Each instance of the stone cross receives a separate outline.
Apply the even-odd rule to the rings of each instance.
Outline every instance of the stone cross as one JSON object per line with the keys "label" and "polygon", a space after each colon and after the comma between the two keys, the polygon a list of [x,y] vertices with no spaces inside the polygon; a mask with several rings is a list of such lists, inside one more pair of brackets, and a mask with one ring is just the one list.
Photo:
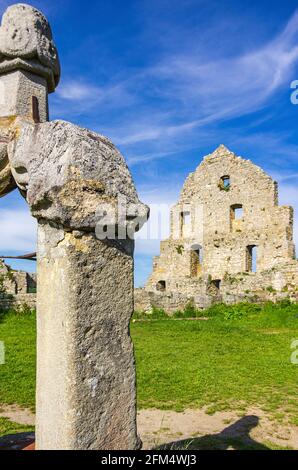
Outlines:
{"label": "stone cross", "polygon": [[49,24],[39,11],[27,5],[17,4],[8,8],[3,16],[0,31],[0,196],[5,195],[17,186],[29,204],[32,214],[38,222],[37,271],[37,378],[36,405],[36,449],[50,449],[136,449],[140,447],[136,426],[136,403],[135,364],[129,324],[133,309],[133,235],[148,218],[148,208],[139,201],[130,173],[121,154],[107,138],[64,121],[48,121],[48,93],[53,92],[59,81],[60,71],[59,60]]}

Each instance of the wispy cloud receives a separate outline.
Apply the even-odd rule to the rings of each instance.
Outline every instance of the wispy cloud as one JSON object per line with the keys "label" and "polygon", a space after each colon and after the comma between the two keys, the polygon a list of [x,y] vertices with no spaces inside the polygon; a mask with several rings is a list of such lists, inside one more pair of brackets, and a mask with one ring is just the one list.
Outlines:
{"label": "wispy cloud", "polygon": [[6,255],[11,253],[30,252],[35,251],[36,247],[36,221],[32,218],[27,210],[9,209],[0,209],[1,231],[0,255]]}
{"label": "wispy cloud", "polygon": [[57,89],[55,94],[50,96],[51,104],[51,114],[54,119],[61,118],[72,118],[89,114],[89,119],[93,121],[93,129],[101,131],[98,127],[98,122],[100,118],[110,112],[118,111],[122,108],[126,108],[134,104],[135,98],[131,92],[126,88],[125,83],[118,83],[100,86],[87,79],[80,78],[75,80],[65,78]]}
{"label": "wispy cloud", "polygon": [[57,93],[58,97],[66,100],[75,101],[79,101],[89,99],[93,99],[97,100],[102,98],[102,92],[100,88],[91,84],[70,80],[72,81],[65,82],[57,89]]}
{"label": "wispy cloud", "polygon": [[272,101],[279,90],[286,86],[288,88],[298,62],[298,11],[296,11],[278,35],[263,45],[242,54],[225,56],[210,60],[210,51],[200,52],[170,54],[162,59],[156,58],[156,63],[128,75],[121,85],[128,95],[134,97],[135,107],[123,107],[121,119],[112,120],[110,126],[103,122],[102,130],[106,133],[120,146],[133,152],[130,159],[136,163],[144,161],[140,156],[140,150],[145,144],[148,149],[145,160],[149,161],[149,153],[152,160],[160,158],[161,152],[174,152],[177,142],[188,147],[193,140],[200,141],[201,134],[215,134],[217,126],[225,121],[242,117],[271,105]]}
{"label": "wispy cloud", "polygon": [[223,57],[216,61],[209,61],[207,56],[198,56],[194,55],[175,57],[167,60],[152,70],[152,74],[162,79],[164,83],[163,92],[169,95],[188,109],[194,110],[196,103],[200,104],[198,111],[200,119],[188,121],[189,125],[201,124],[204,117],[207,123],[229,117],[233,117],[250,112],[264,105],[270,96],[288,80],[298,59],[298,12],[296,11],[281,33],[262,47],[239,56],[234,56],[227,58]]}

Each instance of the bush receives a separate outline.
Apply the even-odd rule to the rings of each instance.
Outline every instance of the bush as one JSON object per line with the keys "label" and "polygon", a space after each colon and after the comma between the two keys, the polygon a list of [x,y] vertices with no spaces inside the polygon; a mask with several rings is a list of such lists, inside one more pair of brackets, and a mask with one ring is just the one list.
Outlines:
{"label": "bush", "polygon": [[169,318],[169,317],[164,310],[165,309],[160,309],[154,306],[153,306],[150,311],[135,311],[133,315],[132,320],[151,319],[156,319]]}
{"label": "bush", "polygon": [[234,319],[239,319],[246,316],[259,313],[262,309],[262,306],[257,304],[244,302],[233,305],[228,305],[223,303],[214,305],[210,307],[204,311],[204,316],[209,317],[222,317],[227,320]]}
{"label": "bush", "polygon": [[189,302],[185,307],[183,310],[179,310],[175,312],[174,311],[173,318],[196,318],[202,316],[201,310],[197,310],[194,306],[192,302]]}
{"label": "bush", "polygon": [[227,320],[236,320],[242,318],[244,314],[243,311],[244,310],[238,309],[240,310],[232,308],[224,312],[224,319]]}
{"label": "bush", "polygon": [[216,304],[204,310],[200,310],[196,309],[192,302],[188,303],[183,310],[179,310],[174,313],[172,317],[166,313],[164,309],[154,307],[148,312],[135,312],[133,316],[133,320],[140,319],[152,319],[189,318],[207,317],[208,318],[217,318],[227,320],[239,320],[243,318],[258,316],[262,313],[266,316],[273,318],[275,316],[279,317],[282,310],[283,315],[293,316],[293,312],[297,313],[298,317],[298,304],[293,304],[290,299],[287,298],[275,303],[271,301],[261,304],[252,303],[246,302],[230,305],[223,303]]}
{"label": "bush", "polygon": [[15,313],[19,315],[30,315],[34,313],[36,313],[35,309],[31,308],[28,304],[24,303],[23,303],[15,309]]}
{"label": "bush", "polygon": [[150,313],[149,314],[153,319],[168,318],[168,316],[165,311],[166,310],[158,308],[154,306],[153,306]]}

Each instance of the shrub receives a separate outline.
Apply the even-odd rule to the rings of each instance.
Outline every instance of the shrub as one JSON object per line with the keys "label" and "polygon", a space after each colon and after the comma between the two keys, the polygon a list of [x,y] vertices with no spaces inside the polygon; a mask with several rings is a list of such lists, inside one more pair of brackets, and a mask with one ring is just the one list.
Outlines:
{"label": "shrub", "polygon": [[240,309],[238,309],[232,308],[224,312],[224,319],[227,320],[235,320],[239,319],[243,317],[243,311]]}
{"label": "shrub", "polygon": [[190,302],[185,306],[184,311],[184,313],[185,317],[195,318],[197,315],[197,311],[193,304]]}
{"label": "shrub", "polygon": [[28,304],[24,303],[17,308],[17,313],[20,315],[32,315],[30,314],[34,313],[34,309],[31,308]]}
{"label": "shrub", "polygon": [[150,313],[147,315],[150,315],[151,318],[156,319],[164,318],[168,318],[168,316],[165,311],[164,309],[158,308],[154,306],[153,306]]}
{"label": "shrub", "polygon": [[262,309],[262,306],[254,303],[242,302],[244,303],[240,303],[233,305],[228,305],[223,303],[214,305],[210,307],[204,311],[204,316],[209,317],[213,317],[220,316],[227,320],[232,319],[239,319],[246,316],[259,313]]}
{"label": "shrub", "polygon": [[148,311],[135,311],[132,318],[132,322],[133,320],[146,319],[154,319],[169,318],[164,309],[162,309],[158,308],[154,306]]}
{"label": "shrub", "polygon": [[195,318],[199,316],[200,316],[200,311],[195,308],[192,302],[188,302],[190,303],[187,303],[184,309],[176,311],[173,315],[174,318]]}

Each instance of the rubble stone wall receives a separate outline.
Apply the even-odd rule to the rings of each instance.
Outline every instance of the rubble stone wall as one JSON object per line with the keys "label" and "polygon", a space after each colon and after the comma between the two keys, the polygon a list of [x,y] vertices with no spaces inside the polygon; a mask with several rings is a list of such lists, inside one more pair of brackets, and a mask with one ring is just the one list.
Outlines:
{"label": "rubble stone wall", "polygon": [[167,306],[178,295],[193,300],[198,307],[207,306],[214,301],[223,300],[229,302],[233,302],[252,297],[284,297],[287,291],[294,297],[298,279],[297,275],[298,263],[295,256],[295,248],[293,240],[293,210],[291,206],[278,206],[278,184],[259,167],[251,162],[236,155],[221,145],[216,151],[205,157],[199,166],[186,180],[179,200],[171,212],[171,230],[169,238],[161,242],[160,255],[154,258],[152,272],[145,286],[145,291],[156,294],[153,301]]}

